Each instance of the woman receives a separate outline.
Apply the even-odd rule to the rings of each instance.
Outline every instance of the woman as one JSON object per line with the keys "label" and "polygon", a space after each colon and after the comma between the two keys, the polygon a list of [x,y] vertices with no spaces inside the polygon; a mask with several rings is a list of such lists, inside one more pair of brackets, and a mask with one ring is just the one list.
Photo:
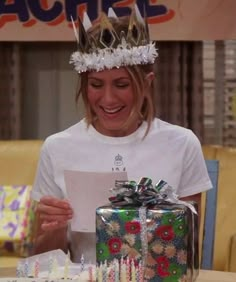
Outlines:
{"label": "woman", "polygon": [[86,117],[75,125],[61,132],[48,137],[43,146],[32,196],[38,202],[37,213],[37,230],[35,244],[35,254],[50,250],[60,248],[67,251],[69,239],[74,261],[78,261],[83,252],[88,260],[95,261],[95,234],[69,232],[70,240],[68,236],[68,222],[73,216],[73,212],[67,200],[66,191],[63,174],[66,169],[97,172],[105,172],[116,171],[114,160],[117,156],[123,161],[121,169],[127,171],[129,179],[138,181],[142,176],[149,176],[156,184],[161,178],[174,188],[181,199],[196,201],[200,206],[201,198],[201,192],[211,188],[200,144],[197,138],[190,130],[167,123],[155,117],[153,81],[154,77],[153,64],[157,55],[155,47],[148,39],[148,31],[137,10],[132,13],[130,19],[107,18],[103,15],[100,23],[90,27],[89,19],[80,29],[79,50],[73,54],[72,61],[80,75],[80,88],[77,98],[82,95],[86,111]]}

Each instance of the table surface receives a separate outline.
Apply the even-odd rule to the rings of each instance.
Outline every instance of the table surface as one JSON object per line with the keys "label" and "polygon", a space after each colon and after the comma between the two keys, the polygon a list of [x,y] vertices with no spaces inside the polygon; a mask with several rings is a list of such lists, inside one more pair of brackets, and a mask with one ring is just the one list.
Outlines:
{"label": "table surface", "polygon": [[[236,273],[230,272],[213,271],[205,270],[200,270],[200,273],[198,277],[196,282],[236,282]],[[3,267],[2,269],[0,266],[0,277],[15,277],[15,268],[11,267],[12,268]]]}

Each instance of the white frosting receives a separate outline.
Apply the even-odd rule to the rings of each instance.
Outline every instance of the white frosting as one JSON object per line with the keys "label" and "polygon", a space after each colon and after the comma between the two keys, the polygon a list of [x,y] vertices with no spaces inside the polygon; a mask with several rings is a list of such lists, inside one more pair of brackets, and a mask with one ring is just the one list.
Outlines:
{"label": "white frosting", "polygon": [[0,278],[0,282],[60,282],[71,281],[73,280],[74,282],[78,281],[79,282],[85,282],[89,281],[88,279],[81,277],[77,277],[65,279],[55,278],[22,278],[8,277],[6,278]]}
{"label": "white frosting", "polygon": [[[83,271],[81,271],[80,267],[72,266],[71,265],[68,269],[68,275],[65,274],[65,267],[58,267],[54,272],[50,273],[47,271],[41,272],[38,274],[38,278],[43,279],[51,279],[55,281],[58,281],[58,279],[68,280],[81,281],[90,281],[89,276],[89,272],[88,267],[87,265]],[[94,281],[96,280],[95,277],[95,266],[92,266],[92,271],[94,279]]]}

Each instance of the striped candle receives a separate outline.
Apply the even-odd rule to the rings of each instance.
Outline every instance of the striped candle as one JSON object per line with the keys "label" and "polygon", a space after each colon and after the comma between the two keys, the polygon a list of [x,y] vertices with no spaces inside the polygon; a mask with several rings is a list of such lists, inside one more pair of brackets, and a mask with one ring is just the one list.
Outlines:
{"label": "striped candle", "polygon": [[97,282],[103,282],[103,277],[102,270],[103,266],[101,263],[99,267],[98,266],[98,271]]}
{"label": "striped candle", "polygon": [[139,280],[137,281],[142,282],[144,281],[144,274],[143,265],[142,261],[140,261],[138,267],[138,272],[139,276],[138,278]]}
{"label": "striped candle", "polygon": [[80,264],[81,262],[81,272],[84,271],[84,256],[82,253]]}
{"label": "striped candle", "polygon": [[114,262],[115,266],[114,264],[115,278],[115,282],[120,282],[120,270],[119,263],[117,259],[116,258]]}
{"label": "striped candle", "polygon": [[113,262],[110,267],[109,276],[109,282],[115,282],[115,266],[114,262]]}
{"label": "striped candle", "polygon": [[24,277],[28,277],[29,275],[29,264],[27,260],[26,260],[24,264]]}
{"label": "striped candle", "polygon": [[36,261],[34,263],[34,277],[37,278],[38,278],[39,272],[39,261],[37,258]]}
{"label": "striped candle", "polygon": [[136,282],[136,271],[134,263],[134,261],[132,258],[131,265],[131,280],[132,282]]}
{"label": "striped candle", "polygon": [[101,281],[107,281],[108,277],[107,273],[108,275],[107,266],[107,262],[106,259],[102,268],[102,274],[103,280]]}
{"label": "striped candle", "polygon": [[128,281],[130,281],[130,269],[131,269],[130,265],[130,261],[129,257],[127,257],[126,262],[126,281],[130,282]]}
{"label": "striped candle", "polygon": [[93,268],[91,264],[88,268],[89,276],[89,281],[93,282],[91,281],[93,281]]}
{"label": "striped candle", "polygon": [[16,277],[18,278],[23,277],[23,275],[22,264],[18,263],[16,270]]}
{"label": "striped candle", "polygon": [[126,277],[127,279],[126,263],[123,261],[120,267],[121,267],[120,274],[121,278],[120,276],[120,281],[122,282],[126,282],[127,281]]}

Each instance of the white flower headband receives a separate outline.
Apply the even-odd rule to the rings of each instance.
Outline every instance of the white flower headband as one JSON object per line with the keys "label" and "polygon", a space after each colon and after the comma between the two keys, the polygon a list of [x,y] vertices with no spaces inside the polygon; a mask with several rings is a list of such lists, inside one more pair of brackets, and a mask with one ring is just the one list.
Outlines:
{"label": "white flower headband", "polygon": [[78,44],[78,50],[71,55],[70,63],[74,65],[74,68],[79,74],[88,71],[100,71],[106,69],[111,69],[115,67],[128,66],[144,64],[150,64],[154,63],[155,59],[158,55],[155,44],[149,40],[148,28],[139,11],[137,6],[135,5],[130,17],[129,25],[127,34],[123,31],[118,35],[115,31],[109,18],[110,17],[117,18],[112,8],[109,8],[108,17],[104,14],[102,14],[100,22],[101,31],[98,43],[91,37],[88,36],[87,31],[92,25],[88,16],[85,12],[84,16],[83,23],[79,20],[79,35],[72,20],[74,31]]}

